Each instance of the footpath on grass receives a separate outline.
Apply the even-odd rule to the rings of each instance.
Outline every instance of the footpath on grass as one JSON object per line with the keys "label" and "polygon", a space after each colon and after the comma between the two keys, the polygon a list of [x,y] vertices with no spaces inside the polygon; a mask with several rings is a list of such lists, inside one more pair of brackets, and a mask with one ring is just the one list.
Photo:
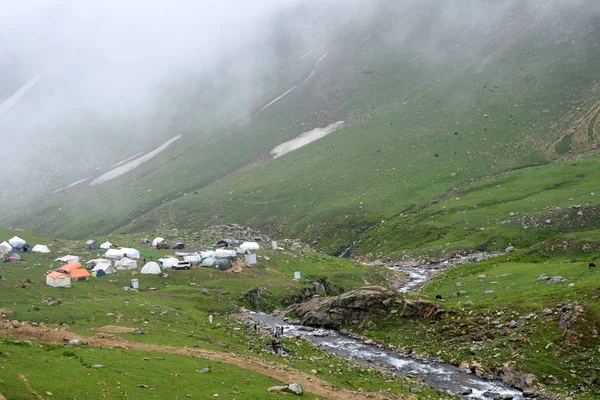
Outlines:
{"label": "footpath on grass", "polygon": [[157,352],[202,358],[234,365],[241,368],[264,375],[285,383],[299,383],[304,390],[318,396],[332,400],[355,399],[359,400],[376,399],[390,399],[390,396],[383,396],[377,393],[360,393],[338,388],[332,384],[309,374],[275,362],[268,362],[260,358],[247,355],[243,356],[200,349],[184,348],[169,346],[148,344],[133,342],[116,335],[100,333],[92,337],[81,336],[67,331],[39,326],[35,326],[25,323],[0,319],[0,336],[40,341],[48,344],[63,345],[74,339],[78,339],[90,346],[108,349],[120,349]]}

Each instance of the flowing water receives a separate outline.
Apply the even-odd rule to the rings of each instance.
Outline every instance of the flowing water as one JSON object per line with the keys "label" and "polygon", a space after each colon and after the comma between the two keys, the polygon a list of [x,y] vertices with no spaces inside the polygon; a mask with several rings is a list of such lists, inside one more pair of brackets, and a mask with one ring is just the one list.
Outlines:
{"label": "flowing water", "polygon": [[[408,375],[417,377],[433,388],[472,399],[511,398],[521,398],[521,393],[497,381],[482,379],[471,373],[464,372],[452,365],[437,362],[420,360],[402,355],[396,352],[343,335],[334,330],[308,327],[290,324],[280,316],[261,313],[251,313],[251,317],[263,326],[271,327],[280,326],[284,327],[284,337],[299,337],[310,340],[319,346],[321,350],[349,359],[370,365],[391,368],[399,375]],[[397,290],[404,293],[413,291],[424,285],[438,268],[422,267],[405,267],[389,266],[389,268],[406,273],[409,280]]]}

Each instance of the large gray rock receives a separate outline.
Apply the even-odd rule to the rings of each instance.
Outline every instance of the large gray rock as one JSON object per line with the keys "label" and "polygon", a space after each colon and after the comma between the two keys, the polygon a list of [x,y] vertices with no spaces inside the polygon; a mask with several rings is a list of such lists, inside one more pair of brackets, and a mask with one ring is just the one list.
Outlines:
{"label": "large gray rock", "polygon": [[520,389],[524,394],[529,396],[533,395],[537,392],[537,388],[534,385],[535,375],[528,373],[524,373],[516,372],[514,369],[516,365],[515,361],[510,361],[504,365],[502,370],[500,373],[500,377],[504,383],[510,386]]}
{"label": "large gray rock", "polygon": [[300,384],[293,383],[288,385],[286,391],[299,395],[303,392],[302,388]]}
{"label": "large gray rock", "polygon": [[554,276],[549,279],[548,278],[547,284],[550,285],[557,283],[564,282],[566,279],[564,277],[560,276]]}
{"label": "large gray rock", "polygon": [[303,303],[292,305],[286,310],[285,314],[294,313],[303,325],[336,329],[342,325],[362,322],[374,316],[381,315],[388,315],[436,319],[442,318],[444,310],[441,305],[424,300],[406,300],[397,291],[379,286],[368,286],[332,297],[322,298],[315,298]]}

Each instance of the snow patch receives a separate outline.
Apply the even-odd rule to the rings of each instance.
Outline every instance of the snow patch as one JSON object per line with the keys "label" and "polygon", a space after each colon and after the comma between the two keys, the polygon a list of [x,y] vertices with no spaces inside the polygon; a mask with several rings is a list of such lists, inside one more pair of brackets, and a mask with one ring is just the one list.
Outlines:
{"label": "snow patch", "polygon": [[310,131],[303,133],[299,136],[276,147],[268,153],[274,157],[272,158],[277,158],[281,156],[304,146],[312,142],[324,137],[333,132],[339,129],[344,125],[345,121],[338,121],[324,128],[316,128]]}
{"label": "snow patch", "polygon": [[278,97],[273,100],[258,111],[259,112],[263,111],[265,109],[273,104],[288,94],[292,91],[298,86],[296,85]]}
{"label": "snow patch", "polygon": [[154,150],[140,157],[133,160],[127,162],[111,170],[92,181],[89,186],[95,186],[113,179],[133,170],[138,167],[142,164],[148,161],[160,153],[165,150],[174,142],[181,138],[181,135],[177,135],[165,143]]}
{"label": "snow patch", "polygon": [[140,152],[136,154],[121,161],[116,164],[115,164],[110,168],[114,168],[141,155],[144,152]]}
{"label": "snow patch", "polygon": [[37,74],[29,81],[10,97],[3,102],[0,106],[0,118],[9,111],[22,99],[26,96],[29,91],[34,88],[41,79],[43,75],[41,74]]}
{"label": "snow patch", "polygon": [[82,179],[70,184],[70,185],[58,189],[53,192],[55,194],[68,189],[77,185],[92,178],[91,176],[83,179]]}

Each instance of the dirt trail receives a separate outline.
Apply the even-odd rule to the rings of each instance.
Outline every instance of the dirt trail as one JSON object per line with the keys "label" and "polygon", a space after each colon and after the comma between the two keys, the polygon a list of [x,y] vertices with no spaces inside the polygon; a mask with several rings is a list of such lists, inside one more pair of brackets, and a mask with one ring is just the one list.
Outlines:
{"label": "dirt trail", "polygon": [[[332,384],[312,375],[275,362],[269,362],[257,357],[249,356],[242,357],[237,355],[197,349],[139,343],[130,341],[115,335],[101,333],[93,337],[86,337],[66,331],[41,327],[37,327],[27,324],[19,324],[15,326],[7,320],[0,320],[0,336],[4,336],[32,340],[37,340],[44,343],[62,345],[73,339],[78,339],[84,341],[90,346],[109,349],[120,349],[158,352],[186,356],[198,357],[229,364],[273,378],[284,383],[299,383],[305,391],[332,400],[355,399],[355,400],[392,399],[388,396],[383,396],[377,393],[359,393],[337,388]],[[393,397],[394,400],[400,397]]]}

